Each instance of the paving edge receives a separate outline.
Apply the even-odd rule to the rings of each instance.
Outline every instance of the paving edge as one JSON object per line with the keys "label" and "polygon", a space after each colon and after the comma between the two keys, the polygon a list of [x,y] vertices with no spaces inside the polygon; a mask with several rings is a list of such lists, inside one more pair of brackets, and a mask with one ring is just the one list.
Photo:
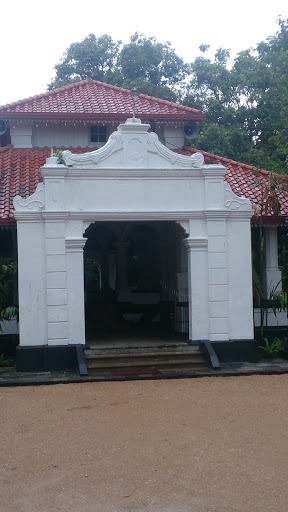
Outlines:
{"label": "paving edge", "polygon": [[178,374],[175,372],[155,374],[133,375],[120,375],[114,376],[107,374],[100,376],[80,376],[79,374],[67,372],[60,375],[55,372],[43,373],[36,375],[35,374],[19,375],[17,377],[5,375],[2,378],[0,372],[0,387],[26,386],[76,383],[91,382],[111,382],[143,380],[165,380],[210,377],[225,377],[240,376],[263,375],[279,375],[288,373],[288,362],[282,367],[278,364],[267,365],[267,368],[258,368],[254,366],[253,368],[243,367],[242,369],[224,368],[220,370],[213,370],[182,372]]}

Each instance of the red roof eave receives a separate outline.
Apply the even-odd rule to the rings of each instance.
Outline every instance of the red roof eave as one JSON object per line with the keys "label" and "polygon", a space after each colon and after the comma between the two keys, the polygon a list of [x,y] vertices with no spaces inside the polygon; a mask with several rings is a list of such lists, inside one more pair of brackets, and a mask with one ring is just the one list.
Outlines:
{"label": "red roof eave", "polygon": [[[11,119],[20,120],[24,119],[27,121],[36,119],[47,120],[117,120],[125,120],[132,117],[132,112],[122,113],[77,113],[41,112],[10,112],[0,111],[0,116],[5,119]],[[172,121],[172,122],[192,120],[199,121],[203,121],[206,116],[202,112],[196,113],[187,112],[187,114],[151,114],[153,113],[148,114],[144,113],[138,114],[136,110],[136,118],[139,114],[140,120],[150,120],[152,119],[162,121]]]}
{"label": "red roof eave", "polygon": [[[275,216],[273,215],[269,216],[265,215],[267,216],[262,216],[262,222],[264,225],[267,224],[281,224],[281,225],[285,224],[288,217],[285,215],[279,215]],[[260,223],[261,217],[253,216],[251,219],[251,223],[254,225],[259,225]]]}

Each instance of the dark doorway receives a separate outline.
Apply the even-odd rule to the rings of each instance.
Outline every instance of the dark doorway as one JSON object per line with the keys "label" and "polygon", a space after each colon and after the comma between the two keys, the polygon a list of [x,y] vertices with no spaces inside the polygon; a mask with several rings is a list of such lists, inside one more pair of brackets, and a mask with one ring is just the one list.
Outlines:
{"label": "dark doorway", "polygon": [[125,338],[146,335],[158,336],[164,334],[174,334],[177,314],[177,272],[179,265],[179,240],[182,236],[176,224],[172,222],[97,222],[90,225],[84,235],[87,239],[84,251],[85,299],[86,335],[87,340],[104,339],[119,337]]}

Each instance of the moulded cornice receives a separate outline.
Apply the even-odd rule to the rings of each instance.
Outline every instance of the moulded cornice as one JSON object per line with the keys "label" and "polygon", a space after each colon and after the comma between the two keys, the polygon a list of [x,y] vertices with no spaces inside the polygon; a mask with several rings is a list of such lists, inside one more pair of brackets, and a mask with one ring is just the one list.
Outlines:
{"label": "moulded cornice", "polygon": [[96,221],[112,221],[117,220],[121,221],[130,220],[148,220],[167,220],[176,221],[194,219],[203,219],[203,211],[186,211],[188,210],[181,211],[177,210],[177,211],[117,211],[113,212],[109,211],[108,212],[102,211],[93,211],[69,212],[69,219],[74,219],[93,222]]}
{"label": "moulded cornice", "polygon": [[225,210],[212,209],[208,209],[204,211],[204,214],[207,220],[226,220],[229,216],[229,211]]}
{"label": "moulded cornice", "polygon": [[69,216],[69,212],[65,211],[46,211],[46,210],[42,212],[43,217],[46,221],[61,222],[65,221],[68,217]]}
{"label": "moulded cornice", "polygon": [[185,245],[189,251],[199,251],[208,250],[208,238],[194,238],[188,237],[190,238],[186,238],[183,240]]}
{"label": "moulded cornice", "polygon": [[227,171],[227,168],[220,164],[214,164],[210,165],[204,165],[202,171],[202,172],[206,179],[211,178],[217,178],[222,179],[225,175]]}
{"label": "moulded cornice", "polygon": [[241,221],[244,219],[250,218],[254,215],[252,210],[240,210],[242,211],[236,210],[233,211],[229,210],[218,210],[208,209],[204,211],[204,214],[207,220],[218,220],[233,219],[233,221],[237,220]]}
{"label": "moulded cornice", "polygon": [[81,252],[83,249],[87,240],[87,238],[76,238],[70,237],[72,238],[66,238],[65,241],[66,252]]}
{"label": "moulded cornice", "polygon": [[38,222],[43,222],[43,217],[41,212],[37,212],[19,211],[14,211],[14,216],[17,222],[25,222],[29,223]]}
{"label": "moulded cornice", "polygon": [[252,209],[251,210],[243,211],[229,211],[229,213],[228,217],[232,219],[234,220],[232,221],[237,221],[237,220],[241,221],[248,218],[249,220],[253,215],[254,213]]}
{"label": "moulded cornice", "polygon": [[56,165],[58,166],[52,166],[44,165],[46,166],[40,168],[41,175],[46,179],[44,180],[46,180],[50,178],[55,178],[55,177],[59,178],[63,178],[66,176],[68,169],[67,167],[61,164]]}
{"label": "moulded cornice", "polygon": [[186,179],[198,179],[202,177],[202,169],[195,168],[187,169],[180,168],[178,169],[138,169],[134,168],[126,169],[121,169],[115,167],[115,168],[96,169],[86,168],[84,173],[83,169],[69,168],[66,177],[68,179],[94,180],[101,179],[126,179],[128,178],[132,180],[141,178],[142,180],[154,178],[161,179],[173,179],[177,180]]}

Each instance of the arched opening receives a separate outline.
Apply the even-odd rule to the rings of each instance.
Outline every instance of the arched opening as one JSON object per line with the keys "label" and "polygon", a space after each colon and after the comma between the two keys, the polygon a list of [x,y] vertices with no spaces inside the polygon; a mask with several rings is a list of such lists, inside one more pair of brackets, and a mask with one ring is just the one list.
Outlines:
{"label": "arched opening", "polygon": [[[177,331],[182,334],[188,333],[188,319],[183,317],[183,307],[188,306],[188,297],[186,292],[187,304],[184,304],[183,280],[181,247],[183,235],[175,222],[117,222],[95,222],[88,227],[84,235],[87,239],[84,252],[86,339],[90,342],[98,339],[124,337],[174,335]],[[179,290],[179,276],[182,277],[182,290]]]}

